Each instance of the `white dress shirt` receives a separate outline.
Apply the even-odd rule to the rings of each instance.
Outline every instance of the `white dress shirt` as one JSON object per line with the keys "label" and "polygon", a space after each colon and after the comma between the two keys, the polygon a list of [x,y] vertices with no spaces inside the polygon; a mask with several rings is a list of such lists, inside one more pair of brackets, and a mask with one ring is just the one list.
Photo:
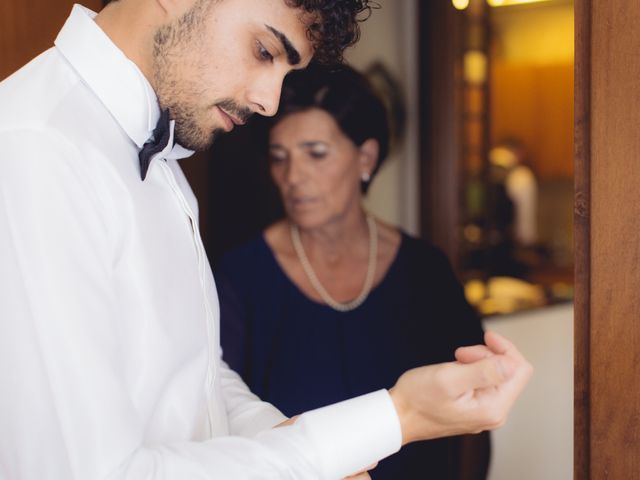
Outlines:
{"label": "white dress shirt", "polygon": [[198,230],[196,200],[176,160],[191,153],[179,146],[169,147],[152,160],[145,182],[140,179],[138,153],[160,117],[156,97],[147,80],[93,21],[94,13],[75,5],[54,46],[0,84],[0,478],[44,480],[141,479],[338,479],[398,450],[402,439],[398,419],[388,393],[384,390],[304,414],[294,426],[272,429],[285,418],[273,407],[258,400],[220,358],[218,301],[215,286]]}

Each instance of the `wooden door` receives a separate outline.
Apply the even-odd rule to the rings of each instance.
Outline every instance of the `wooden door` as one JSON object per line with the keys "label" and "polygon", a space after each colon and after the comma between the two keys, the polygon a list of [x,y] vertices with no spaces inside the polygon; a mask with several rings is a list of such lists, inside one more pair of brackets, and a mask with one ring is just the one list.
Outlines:
{"label": "wooden door", "polygon": [[640,262],[640,32],[640,5],[637,0],[576,0],[576,106],[575,110],[576,196],[575,211],[576,245],[575,356],[575,441],[574,476],[575,480],[628,479],[640,478]]}
{"label": "wooden door", "polygon": [[[75,0],[1,0],[0,5],[0,81],[6,77],[43,51],[52,46],[55,38],[72,8]],[[102,7],[102,0],[83,0],[82,4],[96,11]]]}

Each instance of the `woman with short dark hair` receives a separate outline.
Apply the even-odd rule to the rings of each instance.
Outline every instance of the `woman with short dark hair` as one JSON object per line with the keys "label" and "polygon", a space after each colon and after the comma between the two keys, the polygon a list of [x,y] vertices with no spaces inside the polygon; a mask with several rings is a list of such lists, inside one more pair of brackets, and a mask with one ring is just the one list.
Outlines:
{"label": "woman with short dark hair", "polygon": [[[385,108],[363,76],[348,67],[314,67],[290,74],[286,79],[277,116],[270,120],[268,147],[271,175],[281,195],[287,217],[269,226],[262,235],[222,257],[216,275],[221,305],[221,341],[226,362],[240,373],[252,391],[290,416],[380,388],[390,388],[402,372],[421,365],[454,360],[455,347],[482,343],[483,333],[479,319],[467,302],[444,254],[433,246],[375,218],[362,205],[363,196],[388,153],[389,133]],[[461,437],[415,443],[381,463],[371,474],[374,479],[435,479],[460,478]],[[471,468],[479,474],[463,478],[483,478],[487,467],[488,433],[475,440],[485,449]]]}

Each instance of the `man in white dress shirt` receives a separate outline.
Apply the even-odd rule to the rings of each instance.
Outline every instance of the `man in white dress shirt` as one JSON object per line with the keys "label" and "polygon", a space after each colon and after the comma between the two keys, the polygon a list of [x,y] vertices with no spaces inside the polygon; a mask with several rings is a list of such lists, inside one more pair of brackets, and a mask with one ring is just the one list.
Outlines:
{"label": "man in white dress shirt", "polygon": [[[486,429],[500,425],[531,374],[531,367],[508,341],[489,333],[486,345],[459,349],[456,363],[421,368],[405,373],[391,391],[383,390],[304,414],[295,423],[271,429],[286,420],[275,408],[258,400],[220,358],[217,295],[198,229],[197,203],[176,161],[211,144],[216,133],[243,123],[250,114],[274,115],[284,75],[292,69],[305,67],[313,56],[339,55],[346,44],[356,40],[354,19],[365,1],[225,0],[116,0],[97,15],[76,5],[52,47],[0,84],[0,418],[0,479],[226,479],[337,479],[362,470],[411,441]],[[143,162],[139,156],[150,136],[159,144]]]}

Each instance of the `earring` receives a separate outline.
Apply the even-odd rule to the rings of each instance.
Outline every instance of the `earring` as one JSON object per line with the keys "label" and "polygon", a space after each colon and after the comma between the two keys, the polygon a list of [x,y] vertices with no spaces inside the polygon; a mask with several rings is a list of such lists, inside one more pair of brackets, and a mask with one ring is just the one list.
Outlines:
{"label": "earring", "polygon": [[361,178],[362,182],[367,183],[370,181],[370,174],[367,172],[363,172],[361,176]]}

